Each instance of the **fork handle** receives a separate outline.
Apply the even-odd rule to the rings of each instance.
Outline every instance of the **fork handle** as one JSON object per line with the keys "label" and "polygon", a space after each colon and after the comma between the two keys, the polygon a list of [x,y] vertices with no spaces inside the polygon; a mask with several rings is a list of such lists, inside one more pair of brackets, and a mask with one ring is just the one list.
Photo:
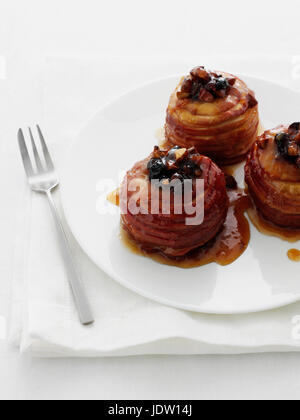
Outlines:
{"label": "fork handle", "polygon": [[87,325],[92,324],[94,320],[88,299],[83,285],[77,268],[74,259],[70,244],[63,226],[63,224],[57,208],[53,199],[52,193],[51,189],[46,193],[50,206],[57,228],[61,240],[62,246],[65,256],[65,260],[67,265],[68,275],[69,282],[74,296],[75,304],[76,305],[80,320],[83,325]]}

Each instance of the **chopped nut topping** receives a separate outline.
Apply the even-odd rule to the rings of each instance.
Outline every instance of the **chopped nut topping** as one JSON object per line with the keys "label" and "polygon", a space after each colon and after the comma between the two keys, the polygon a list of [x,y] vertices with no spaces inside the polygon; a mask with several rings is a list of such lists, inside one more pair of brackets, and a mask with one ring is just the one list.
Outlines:
{"label": "chopped nut topping", "polygon": [[205,102],[212,102],[218,98],[223,98],[229,94],[231,87],[235,84],[236,80],[234,77],[226,78],[221,75],[219,75],[206,69],[202,66],[194,68],[191,72],[189,76],[185,78],[182,84],[181,89],[177,94],[178,99],[191,99],[200,101]]}
{"label": "chopped nut topping", "polygon": [[186,154],[187,150],[186,148],[182,148],[182,149],[175,150],[175,154],[176,160],[179,160],[180,159]]}

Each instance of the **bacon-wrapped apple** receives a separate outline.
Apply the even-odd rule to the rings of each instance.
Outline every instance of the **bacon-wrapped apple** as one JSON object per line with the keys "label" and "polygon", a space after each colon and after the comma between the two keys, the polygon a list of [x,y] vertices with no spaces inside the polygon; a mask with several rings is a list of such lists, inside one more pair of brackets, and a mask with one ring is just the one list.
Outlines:
{"label": "bacon-wrapped apple", "polygon": [[245,179],[249,189],[249,192],[257,208],[264,218],[276,225],[286,228],[300,229],[300,123],[296,122],[289,126],[282,125],[274,129],[266,131],[262,136],[260,136],[250,151],[245,169]]}
{"label": "bacon-wrapped apple", "polygon": [[243,160],[256,139],[259,125],[258,104],[254,94],[241,79],[224,72],[213,72],[201,67],[195,67],[187,77],[182,79],[175,91],[171,96],[167,112],[165,135],[168,146],[176,145],[187,148],[195,147],[199,153],[206,155],[221,165],[227,165],[237,163]]}
{"label": "bacon-wrapped apple", "polygon": [[[123,227],[127,232],[143,250],[162,254],[168,257],[180,257],[205,244],[217,235],[222,228],[227,215],[228,203],[224,173],[207,157],[201,155],[193,148],[189,149],[176,147],[169,150],[161,150],[156,146],[153,152],[148,158],[135,164],[125,177],[120,190],[121,219]],[[190,203],[191,207],[200,199],[204,205],[204,217],[200,223],[192,224],[186,222],[192,215],[186,212],[186,208],[181,206],[182,211],[178,211],[179,206],[185,194],[181,191],[187,188],[188,182],[191,186]],[[163,190],[170,187],[169,206],[170,212],[164,212],[164,198]],[[133,211],[129,203],[133,200],[138,202],[139,212]],[[202,189],[198,190],[197,185],[197,180],[203,180]],[[176,200],[177,194],[181,194],[180,201]],[[134,183],[134,188],[129,187]]]}

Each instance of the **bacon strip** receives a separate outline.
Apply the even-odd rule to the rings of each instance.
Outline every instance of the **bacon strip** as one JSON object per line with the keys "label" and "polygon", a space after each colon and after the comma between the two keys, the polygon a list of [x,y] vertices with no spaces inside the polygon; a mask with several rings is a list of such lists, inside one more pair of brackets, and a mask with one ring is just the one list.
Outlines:
{"label": "bacon strip", "polygon": [[290,228],[300,228],[300,169],[295,163],[287,161],[279,155],[275,140],[275,135],[281,132],[288,131],[288,126],[280,126],[272,130],[266,131],[253,146],[248,157],[245,169],[245,179],[252,197],[258,209],[266,219],[281,227]]}
{"label": "bacon strip", "polygon": [[[186,254],[190,251],[203,245],[209,241],[217,235],[221,229],[226,218],[228,207],[228,199],[226,191],[225,178],[224,174],[219,167],[206,157],[198,155],[197,159],[202,171],[199,177],[204,180],[204,206],[205,214],[203,223],[200,225],[192,226],[186,225],[186,218],[191,216],[184,214],[174,214],[174,206],[171,206],[171,211],[169,215],[159,214],[140,214],[134,215],[130,211],[122,215],[122,222],[123,226],[134,239],[147,251],[160,252],[168,256],[182,256]],[[149,171],[146,169],[151,156],[144,160],[135,164],[133,168],[128,172],[122,185],[120,196],[121,208],[128,208],[128,203],[134,193],[127,190],[132,180],[138,180],[142,192],[141,205],[143,202],[148,192],[150,201],[157,198],[151,197],[151,190],[149,184]],[[159,204],[161,209],[161,196]]]}

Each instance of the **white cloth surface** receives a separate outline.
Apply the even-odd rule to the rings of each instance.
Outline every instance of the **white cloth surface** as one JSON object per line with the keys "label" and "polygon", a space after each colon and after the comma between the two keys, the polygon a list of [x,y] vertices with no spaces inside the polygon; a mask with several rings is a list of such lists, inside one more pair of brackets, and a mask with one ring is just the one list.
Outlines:
{"label": "white cloth surface", "polygon": [[[216,316],[190,313],[163,306],[145,299],[123,288],[109,278],[90,261],[72,238],[72,243],[96,318],[96,324],[90,327],[83,327],[79,324],[71,293],[64,271],[64,264],[60,254],[54,226],[45,197],[29,193],[24,181],[24,190],[20,197],[14,265],[15,269],[13,282],[11,327],[11,340],[20,347],[22,352],[29,352],[37,356],[62,356],[91,357],[151,354],[231,354],[285,351],[299,351],[300,342],[292,338],[292,318],[300,313],[300,303],[276,310],[257,314],[230,316]],[[52,142],[52,152],[58,168],[62,165],[65,145],[95,111],[109,100],[127,90],[148,80],[175,74],[184,74],[192,66],[201,62],[213,67],[237,73],[245,73],[270,79],[295,88],[300,87],[298,75],[298,64],[287,57],[214,58],[196,57],[189,60],[180,58],[166,61],[152,58],[100,60],[49,58],[46,63],[43,84],[43,126],[48,139]]]}

